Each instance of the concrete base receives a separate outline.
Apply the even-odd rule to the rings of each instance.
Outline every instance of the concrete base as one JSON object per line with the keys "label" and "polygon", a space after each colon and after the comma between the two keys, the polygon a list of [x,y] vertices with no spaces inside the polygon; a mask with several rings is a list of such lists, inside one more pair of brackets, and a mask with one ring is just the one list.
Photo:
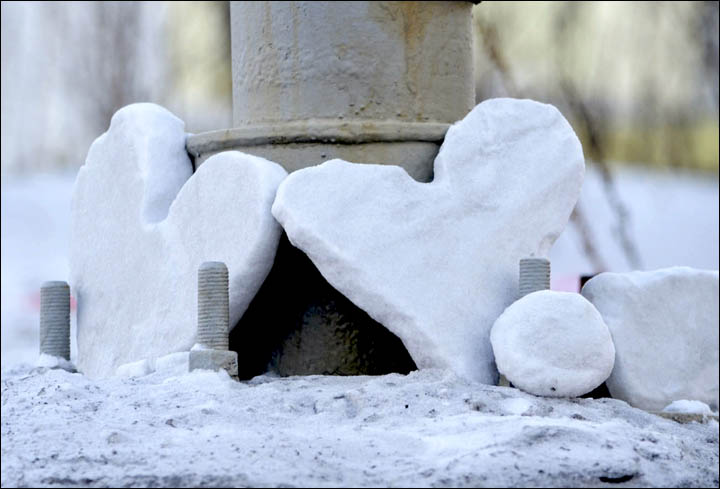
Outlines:
{"label": "concrete base", "polygon": [[191,350],[189,353],[189,371],[203,369],[217,371],[224,368],[231,377],[237,378],[238,372],[238,356],[236,352],[224,350]]}

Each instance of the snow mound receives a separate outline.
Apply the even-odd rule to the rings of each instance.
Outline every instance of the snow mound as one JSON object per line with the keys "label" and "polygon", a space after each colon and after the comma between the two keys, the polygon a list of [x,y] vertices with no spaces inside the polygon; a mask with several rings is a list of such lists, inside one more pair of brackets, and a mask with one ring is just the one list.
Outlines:
{"label": "snow mound", "polygon": [[119,365],[190,349],[196,339],[197,268],[203,261],[223,261],[228,265],[230,280],[230,324],[234,325],[245,310],[271,268],[281,230],[269,211],[277,188],[286,173],[280,166],[264,159],[236,152],[221,153],[209,159],[194,175],[185,147],[184,124],[167,110],[152,104],[134,104],[121,109],[113,116],[109,130],[93,143],[85,165],[80,169],[73,194],[70,263],[72,289],[78,301],[77,323],[78,369],[94,377],[112,375]]}
{"label": "snow mound", "polygon": [[448,367],[466,378],[493,384],[498,380],[489,338],[493,321],[517,298],[519,258],[527,256],[545,256],[565,225],[579,195],[585,169],[581,146],[570,125],[554,107],[528,100],[496,99],[481,103],[462,120],[451,127],[435,161],[433,183],[417,183],[399,166],[357,164],[336,160],[294,172],[280,186],[272,210],[294,246],[303,249],[330,284],[400,338],[419,368]]}
{"label": "snow mound", "polygon": [[515,386],[527,392],[537,395],[556,397],[566,397],[579,396],[593,390],[607,379],[613,368],[615,351],[609,331],[595,307],[579,294],[550,291],[539,291],[527,295],[509,306],[496,321],[491,332],[491,341],[498,369]]}
{"label": "snow mound", "polygon": [[634,406],[653,411],[659,411],[675,400],[694,399],[708,404],[714,409],[718,409],[719,379],[719,348],[718,343],[719,305],[718,300],[719,276],[717,271],[706,271],[683,267],[674,267],[655,271],[623,273],[603,273],[588,281],[581,293],[598,308],[610,330],[616,350],[615,368],[606,383],[613,397],[625,400]]}
{"label": "snow mound", "polygon": [[703,402],[692,400],[678,400],[673,402],[664,408],[662,412],[678,413],[701,414],[713,414],[713,412],[709,406]]}
{"label": "snow mound", "polygon": [[1,486],[187,487],[290,486],[313,487],[595,487],[627,479],[635,487],[713,487],[718,481],[718,422],[681,424],[632,408],[618,399],[565,399],[536,397],[511,388],[491,386],[465,381],[447,371],[425,369],[406,376],[395,374],[376,377],[258,377],[247,383],[233,382],[225,372],[194,372],[176,376],[156,373],[140,378],[95,380],[61,370],[35,371],[16,369],[2,373]]}

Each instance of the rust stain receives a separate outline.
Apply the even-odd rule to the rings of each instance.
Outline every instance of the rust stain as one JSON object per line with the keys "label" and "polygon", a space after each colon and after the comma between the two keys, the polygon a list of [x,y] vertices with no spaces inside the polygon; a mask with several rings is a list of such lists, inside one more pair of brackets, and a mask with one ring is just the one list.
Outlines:
{"label": "rust stain", "polygon": [[391,31],[385,30],[394,36],[400,35],[398,43],[403,51],[405,67],[403,83],[413,102],[411,107],[407,107],[406,111],[408,119],[420,121],[425,120],[423,96],[427,96],[426,90],[422,90],[429,81],[425,79],[427,72],[425,65],[427,60],[423,53],[428,25],[433,21],[433,17],[444,2],[426,2],[412,1],[408,2],[397,1],[371,2],[373,10],[370,15],[378,20],[378,25],[382,26],[386,25],[388,19],[394,24]]}
{"label": "rust stain", "polygon": [[290,5],[292,28],[292,72],[290,78],[292,86],[292,94],[291,99],[292,111],[291,118],[295,118],[298,114],[302,106],[300,102],[302,98],[301,85],[302,76],[301,75],[302,68],[300,64],[300,48],[298,40],[298,34],[300,22],[300,14],[298,2],[292,1]]}
{"label": "rust stain", "polygon": [[415,120],[419,121],[425,119],[424,95],[427,95],[422,88],[428,82],[423,78],[426,73],[424,63],[429,62],[423,55],[423,48],[426,35],[426,30],[434,10],[423,2],[398,2],[398,8],[400,9],[403,21],[403,38],[405,50],[405,65],[406,86],[413,97],[414,103],[413,111]]}
{"label": "rust stain", "polygon": [[252,95],[249,97],[248,104],[251,108],[248,114],[242,116],[255,119],[257,115],[262,113],[262,108],[273,102],[272,101],[266,90],[262,89],[277,70],[277,65],[273,53],[273,41],[272,6],[269,1],[262,4],[263,11],[263,15],[261,27],[261,37],[258,48],[258,54],[257,58],[251,57],[247,58],[250,60],[256,59],[257,66],[256,71],[257,77],[252,82]]}

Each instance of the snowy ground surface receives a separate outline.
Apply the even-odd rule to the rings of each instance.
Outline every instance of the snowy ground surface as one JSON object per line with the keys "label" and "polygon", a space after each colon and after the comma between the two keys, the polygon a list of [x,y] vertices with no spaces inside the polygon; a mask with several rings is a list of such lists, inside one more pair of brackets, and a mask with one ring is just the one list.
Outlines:
{"label": "snowy ground surface", "polygon": [[680,424],[637,410],[618,400],[562,399],[539,398],[510,388],[469,383],[441,370],[424,370],[404,376],[398,374],[376,377],[258,377],[248,383],[237,383],[223,373],[166,371],[139,378],[96,381],[60,370],[46,370],[17,367],[2,375],[2,486],[405,486],[555,486],[718,487],[718,422]]}

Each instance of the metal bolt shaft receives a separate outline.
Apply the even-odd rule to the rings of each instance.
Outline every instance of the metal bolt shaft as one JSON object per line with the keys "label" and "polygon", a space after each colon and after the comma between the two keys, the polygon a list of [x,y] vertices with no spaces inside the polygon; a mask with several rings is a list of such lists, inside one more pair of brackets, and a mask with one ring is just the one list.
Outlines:
{"label": "metal bolt shaft", "polygon": [[65,281],[50,281],[42,284],[40,298],[40,353],[70,360],[70,287]]}
{"label": "metal bolt shaft", "polygon": [[[533,292],[550,289],[550,278],[551,272],[549,259],[543,258],[529,257],[520,259],[519,266],[519,299]],[[510,386],[512,385],[505,376],[501,374],[498,385],[503,386]]]}
{"label": "metal bolt shaft", "polygon": [[550,290],[550,278],[551,272],[549,259],[543,258],[533,258],[524,258],[520,260],[519,285],[519,298],[536,291],[545,290]]}
{"label": "metal bolt shaft", "polygon": [[228,270],[225,264],[221,262],[204,262],[198,269],[198,319],[197,342],[208,348],[219,350],[229,350],[229,305],[228,282]]}

